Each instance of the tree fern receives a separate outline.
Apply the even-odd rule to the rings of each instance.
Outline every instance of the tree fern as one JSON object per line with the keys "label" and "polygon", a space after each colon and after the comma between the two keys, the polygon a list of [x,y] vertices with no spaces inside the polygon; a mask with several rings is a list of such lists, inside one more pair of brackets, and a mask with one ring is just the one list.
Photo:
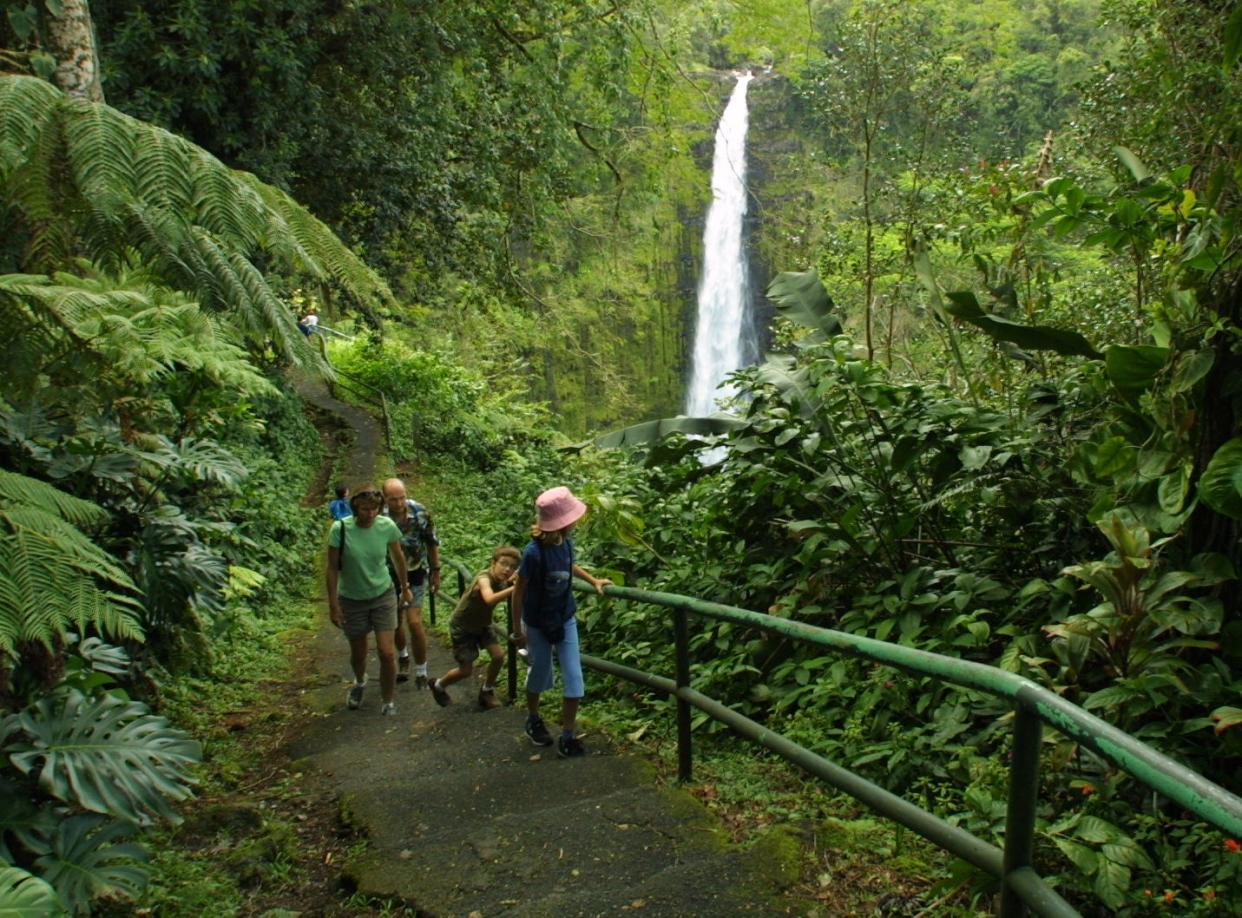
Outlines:
{"label": "tree fern", "polygon": [[94,353],[108,370],[106,374],[123,378],[127,386],[146,383],[172,372],[199,372],[234,393],[248,395],[271,393],[275,388],[252,364],[217,319],[205,313],[183,295],[158,287],[148,286],[141,274],[88,278],[59,273],[52,277],[29,275],[0,275],[0,302],[7,298],[73,338],[79,351]]}
{"label": "tree fern", "polygon": [[170,133],[104,106],[69,100],[36,79],[5,75],[0,81],[0,197],[28,232],[30,243],[24,259],[26,271],[44,271],[61,267],[74,255],[83,254],[115,271],[119,252],[134,246],[160,273],[161,281],[189,293],[206,305],[228,310],[250,334],[269,336],[288,358],[303,365],[323,365],[296,329],[293,315],[281,304],[254,263],[258,257],[281,264],[287,270],[338,283],[367,311],[393,301],[385,284],[320,222],[284,193],[257,180],[254,176],[228,169],[207,152]]}

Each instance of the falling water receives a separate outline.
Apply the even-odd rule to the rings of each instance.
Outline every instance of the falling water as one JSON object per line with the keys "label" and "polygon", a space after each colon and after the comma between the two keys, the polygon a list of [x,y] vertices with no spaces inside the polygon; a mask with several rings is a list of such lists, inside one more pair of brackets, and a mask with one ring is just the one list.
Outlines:
{"label": "falling water", "polygon": [[705,225],[703,271],[699,284],[697,321],[692,376],[686,403],[687,416],[704,416],[715,412],[715,399],[733,394],[732,386],[720,386],[726,375],[740,367],[746,355],[755,351],[747,313],[750,299],[745,253],[742,242],[743,221],[747,211],[745,140],[748,126],[747,90],[752,74],[740,76],[717,128],[712,171],[712,199]]}

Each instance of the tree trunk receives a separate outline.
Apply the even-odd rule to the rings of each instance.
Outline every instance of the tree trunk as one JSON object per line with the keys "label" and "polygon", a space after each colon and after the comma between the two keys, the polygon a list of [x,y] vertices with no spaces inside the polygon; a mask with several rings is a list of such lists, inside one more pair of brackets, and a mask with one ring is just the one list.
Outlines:
{"label": "tree trunk", "polygon": [[55,83],[71,97],[101,103],[105,101],[103,91],[93,25],[88,0],[61,0],[61,12],[59,16],[48,13],[45,19],[45,34],[47,50],[58,62],[53,76]]}

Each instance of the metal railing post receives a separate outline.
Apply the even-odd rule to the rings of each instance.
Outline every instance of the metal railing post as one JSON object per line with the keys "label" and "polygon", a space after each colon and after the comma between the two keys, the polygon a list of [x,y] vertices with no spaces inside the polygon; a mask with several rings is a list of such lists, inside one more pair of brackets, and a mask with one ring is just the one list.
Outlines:
{"label": "metal railing post", "polygon": [[1010,882],[1016,872],[1032,868],[1035,823],[1037,806],[1042,720],[1023,704],[1015,705],[1014,740],[1006,821],[1003,863],[1002,893],[1000,911],[1001,918],[1025,918],[1028,912],[1026,903]]}
{"label": "metal railing post", "polygon": [[436,602],[437,596],[436,592],[430,590],[428,585],[428,601],[429,619],[432,626],[436,625]]}
{"label": "metal railing post", "polygon": [[674,609],[674,619],[676,654],[676,685],[679,691],[677,703],[678,753],[679,764],[678,779],[684,782],[691,780],[692,773],[691,706],[680,694],[681,690],[688,689],[690,684],[688,634],[688,617],[685,609]]}

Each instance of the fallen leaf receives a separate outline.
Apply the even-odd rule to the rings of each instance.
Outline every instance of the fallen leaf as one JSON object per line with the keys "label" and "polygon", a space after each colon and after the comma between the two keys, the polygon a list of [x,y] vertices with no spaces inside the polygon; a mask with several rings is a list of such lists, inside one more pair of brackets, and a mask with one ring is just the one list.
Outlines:
{"label": "fallen leaf", "polygon": [[542,757],[541,754],[534,754],[529,757],[529,761],[533,762],[540,761]]}
{"label": "fallen leaf", "polygon": [[631,742],[637,743],[644,736],[648,729],[648,725],[643,725],[636,730],[626,735],[626,738]]}
{"label": "fallen leaf", "polygon": [[400,852],[399,857],[403,860],[407,860],[411,859],[414,855],[413,851],[409,849],[405,849]]}

